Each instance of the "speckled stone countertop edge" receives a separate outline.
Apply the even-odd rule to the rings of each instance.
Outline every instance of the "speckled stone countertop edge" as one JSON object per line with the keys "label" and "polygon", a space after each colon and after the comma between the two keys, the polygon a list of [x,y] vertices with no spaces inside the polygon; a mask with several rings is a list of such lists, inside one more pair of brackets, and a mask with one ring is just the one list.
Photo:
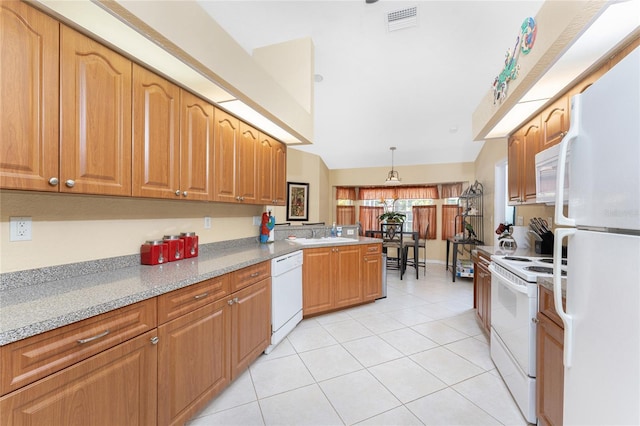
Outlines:
{"label": "speckled stone countertop edge", "polygon": [[[87,265],[93,262],[85,262],[81,265],[64,265],[48,268],[49,281],[42,281],[43,271],[32,270],[37,282],[29,284],[28,271],[23,271],[19,274],[20,280],[18,285],[5,284],[4,278],[0,287],[0,346],[17,341],[138,302],[221,275],[305,248],[328,247],[338,245],[379,243],[380,239],[360,237],[350,242],[337,243],[327,239],[303,246],[291,241],[278,241],[266,244],[259,244],[252,238],[201,246],[198,257],[155,266],[139,265],[139,256],[132,256],[136,262],[132,265],[132,259],[114,258],[109,269],[109,258],[96,261],[97,265]],[[9,274],[2,274],[5,279]]]}

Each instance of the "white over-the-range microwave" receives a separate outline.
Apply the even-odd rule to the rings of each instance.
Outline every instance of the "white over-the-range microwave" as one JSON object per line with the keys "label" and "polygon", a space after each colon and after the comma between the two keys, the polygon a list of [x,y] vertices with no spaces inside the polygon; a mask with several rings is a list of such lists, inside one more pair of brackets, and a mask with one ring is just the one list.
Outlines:
{"label": "white over-the-range microwave", "polygon": [[[557,176],[557,167],[560,148],[560,143],[535,154],[536,190],[536,203],[545,203],[550,205],[555,204],[555,199]],[[569,161],[570,151],[567,154],[567,162],[565,168],[564,191],[563,204],[567,204],[568,200],[569,186],[569,169],[570,165]]]}

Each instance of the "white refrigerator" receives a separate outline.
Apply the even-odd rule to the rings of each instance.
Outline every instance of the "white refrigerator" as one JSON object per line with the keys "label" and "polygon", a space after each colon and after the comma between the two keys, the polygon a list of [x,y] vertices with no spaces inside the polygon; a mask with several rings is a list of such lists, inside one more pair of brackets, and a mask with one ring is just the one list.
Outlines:
{"label": "white refrigerator", "polygon": [[[554,274],[555,306],[563,320],[565,328],[564,351],[564,396],[563,413],[565,425],[640,425],[640,47],[632,52],[583,93],[572,98],[570,130],[561,143],[558,165],[558,181],[556,187],[556,224],[568,227],[556,229],[554,253]],[[567,248],[566,311],[562,311],[560,265],[563,241]],[[569,202],[566,218],[563,214],[564,167],[569,167]]]}

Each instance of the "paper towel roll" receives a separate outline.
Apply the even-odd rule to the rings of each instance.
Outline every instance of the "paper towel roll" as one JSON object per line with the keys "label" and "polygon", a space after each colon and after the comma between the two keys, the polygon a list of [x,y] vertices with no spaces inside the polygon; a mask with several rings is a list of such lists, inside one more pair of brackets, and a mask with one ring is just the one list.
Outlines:
{"label": "paper towel roll", "polygon": [[512,226],[512,236],[516,242],[518,247],[524,249],[530,248],[530,240],[528,234],[528,227],[522,226]]}

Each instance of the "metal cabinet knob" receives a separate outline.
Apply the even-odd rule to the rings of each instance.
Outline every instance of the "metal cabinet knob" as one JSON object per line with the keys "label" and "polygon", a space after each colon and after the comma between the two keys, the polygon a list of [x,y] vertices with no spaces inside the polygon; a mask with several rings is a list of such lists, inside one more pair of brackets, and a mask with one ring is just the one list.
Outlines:
{"label": "metal cabinet knob", "polygon": [[535,316],[533,319],[532,317],[532,322],[536,324],[540,323],[539,322],[539,321]]}
{"label": "metal cabinet knob", "polygon": [[150,340],[153,345],[157,345],[159,341],[159,338],[156,336],[155,336],[150,339]]}
{"label": "metal cabinet knob", "polygon": [[50,186],[57,186],[59,182],[59,179],[56,177],[51,177],[48,182]]}
{"label": "metal cabinet knob", "polygon": [[182,193],[183,197],[187,197],[188,196],[188,192],[187,191],[183,191]]}
{"label": "metal cabinet knob", "polygon": [[181,195],[181,191],[180,190],[176,190],[175,193],[176,196],[180,196]]}
{"label": "metal cabinet knob", "polygon": [[65,181],[65,185],[70,188],[73,188],[75,185],[75,181],[70,179],[69,179]]}

